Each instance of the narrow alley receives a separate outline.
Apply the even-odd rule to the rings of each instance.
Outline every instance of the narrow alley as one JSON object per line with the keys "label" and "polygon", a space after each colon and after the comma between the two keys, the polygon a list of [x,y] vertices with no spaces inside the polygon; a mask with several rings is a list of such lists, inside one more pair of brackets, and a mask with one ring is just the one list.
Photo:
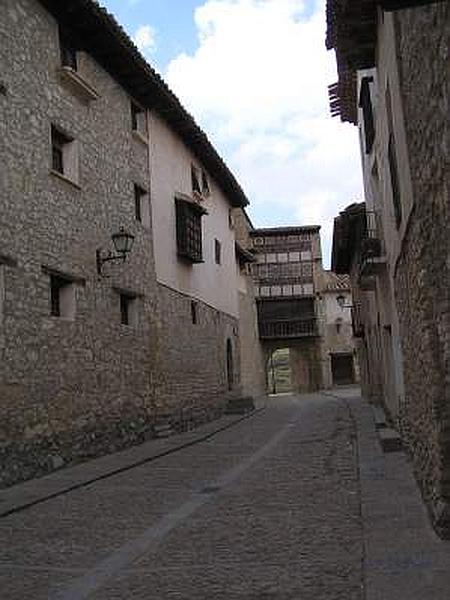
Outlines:
{"label": "narrow alley", "polygon": [[384,600],[401,597],[410,600],[443,600],[448,598],[450,549],[432,531],[405,455],[401,452],[382,454],[370,406],[362,402],[356,387],[321,394],[272,396],[247,416],[228,416],[191,432],[150,443],[15,486],[0,492],[0,534],[2,539],[0,565],[0,595],[9,600],[66,600],[130,598],[161,599],[257,599]]}

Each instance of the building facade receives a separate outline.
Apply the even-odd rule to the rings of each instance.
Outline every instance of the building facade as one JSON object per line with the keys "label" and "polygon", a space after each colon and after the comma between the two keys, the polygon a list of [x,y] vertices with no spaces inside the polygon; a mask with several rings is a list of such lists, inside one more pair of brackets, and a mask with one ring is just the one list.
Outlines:
{"label": "building facade", "polygon": [[234,208],[232,214],[232,226],[235,232],[236,242],[235,248],[237,261],[238,293],[239,299],[239,329],[241,376],[242,395],[256,398],[266,394],[266,383],[265,356],[262,344],[259,337],[257,308],[255,300],[255,292],[251,268],[255,261],[252,244],[251,233],[254,228],[245,210],[241,208]]}
{"label": "building facade", "polygon": [[321,265],[320,226],[310,227],[286,227],[255,229],[251,231],[251,236],[255,261],[251,268],[257,301],[259,334],[264,350],[266,367],[269,371],[273,353],[282,348],[289,348],[292,391],[299,392],[318,390],[322,384],[322,375],[321,371],[318,310],[316,296],[320,282]]}
{"label": "building facade", "polygon": [[330,88],[332,111],[360,128],[365,194],[365,204],[349,206],[335,221],[332,268],[342,273],[351,272],[358,304],[361,364],[366,393],[384,406],[398,428],[413,461],[417,477],[437,530],[445,536],[450,530],[450,435],[448,374],[450,370],[449,342],[450,336],[450,264],[450,220],[448,152],[450,140],[448,122],[448,54],[450,34],[450,7],[447,1],[398,1],[348,2],[345,7],[337,0],[328,0],[328,47],[335,47],[340,81]]}
{"label": "building facade", "polygon": [[352,325],[352,297],[349,277],[345,275],[337,275],[330,271],[324,270],[322,274],[322,282],[319,299],[321,305],[322,321],[322,344],[323,388],[329,388],[339,385],[347,385],[359,383],[359,371]]}
{"label": "building facade", "polygon": [[[239,319],[240,307],[238,267],[230,211],[247,204],[244,193],[209,141],[157,74],[148,65],[114,19],[93,1],[5,0],[1,15],[0,158],[2,165],[0,216],[0,431],[1,485],[8,485],[74,461],[112,451],[153,436],[160,419],[177,430],[218,415],[229,398],[241,394]],[[113,242],[134,242],[130,253],[116,253]],[[130,237],[114,237],[122,232]]]}

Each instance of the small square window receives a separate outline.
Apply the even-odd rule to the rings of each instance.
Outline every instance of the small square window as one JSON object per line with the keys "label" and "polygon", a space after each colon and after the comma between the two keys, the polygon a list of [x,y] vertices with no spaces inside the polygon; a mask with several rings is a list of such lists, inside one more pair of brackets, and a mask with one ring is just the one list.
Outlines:
{"label": "small square window", "polygon": [[282,288],[283,296],[288,296],[292,295],[292,286],[290,285],[283,285]]}
{"label": "small square window", "polygon": [[124,325],[134,326],[136,324],[137,316],[137,311],[136,313],[137,305],[136,296],[132,294],[128,293],[121,292],[119,295],[120,299],[120,316],[121,324]]}
{"label": "small square window", "polygon": [[64,318],[70,320],[75,320],[76,307],[75,284],[72,280],[59,275],[50,275],[50,313],[52,316]]}
{"label": "small square window", "polygon": [[215,247],[215,263],[219,265],[221,264],[221,244],[219,240],[215,239],[214,243]]}
{"label": "small square window", "polygon": [[302,286],[297,284],[296,283],[293,287],[293,291],[294,295],[302,295]]}
{"label": "small square window", "polygon": [[277,262],[282,263],[283,263],[287,262],[288,258],[288,257],[287,253],[278,253],[277,256]]}
{"label": "small square window", "polygon": [[299,262],[300,258],[300,253],[296,251],[289,253],[289,262]]}
{"label": "small square window", "polygon": [[75,182],[78,180],[78,159],[77,148],[75,140],[64,133],[52,124],[51,129],[52,163],[52,170],[65,176]]}
{"label": "small square window", "polygon": [[281,286],[271,286],[271,295],[273,296],[277,296],[281,295]]}
{"label": "small square window", "polygon": [[60,32],[60,45],[61,65],[65,67],[69,67],[75,71],[77,71],[78,66],[77,61],[77,51],[76,46],[70,36]]}
{"label": "small square window", "polygon": [[132,130],[137,132],[141,134],[141,135],[145,137],[147,133],[146,119],[145,110],[135,103],[136,102],[131,101],[130,108],[131,106],[131,120]]}
{"label": "small square window", "polygon": [[149,196],[146,190],[139,186],[135,184],[134,187],[135,214],[136,220],[142,223],[145,227],[150,227],[150,213]]}
{"label": "small square window", "polygon": [[266,255],[267,264],[268,263],[276,263],[276,254],[272,253],[270,253]]}

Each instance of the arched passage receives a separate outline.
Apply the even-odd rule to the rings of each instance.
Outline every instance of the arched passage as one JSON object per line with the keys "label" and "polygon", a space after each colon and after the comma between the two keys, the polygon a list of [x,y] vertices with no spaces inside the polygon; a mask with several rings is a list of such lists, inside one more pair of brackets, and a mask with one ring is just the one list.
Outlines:
{"label": "arched passage", "polygon": [[277,348],[270,351],[266,367],[267,371],[268,391],[273,394],[279,393],[283,393],[292,391],[292,375],[290,353],[290,348]]}

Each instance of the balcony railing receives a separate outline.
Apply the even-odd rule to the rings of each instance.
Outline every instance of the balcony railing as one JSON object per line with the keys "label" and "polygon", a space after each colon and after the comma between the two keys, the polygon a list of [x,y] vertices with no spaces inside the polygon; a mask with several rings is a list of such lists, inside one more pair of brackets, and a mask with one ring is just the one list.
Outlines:
{"label": "balcony railing", "polygon": [[381,274],[386,265],[386,255],[383,241],[380,235],[376,215],[373,211],[366,211],[367,233],[367,237],[362,241],[361,252],[360,275],[360,280],[367,289],[373,289],[373,284],[371,277]]}
{"label": "balcony railing", "polygon": [[259,322],[259,334],[261,339],[275,339],[290,338],[313,337],[318,335],[317,328],[317,321],[315,317],[310,318],[292,319],[265,320]]}

